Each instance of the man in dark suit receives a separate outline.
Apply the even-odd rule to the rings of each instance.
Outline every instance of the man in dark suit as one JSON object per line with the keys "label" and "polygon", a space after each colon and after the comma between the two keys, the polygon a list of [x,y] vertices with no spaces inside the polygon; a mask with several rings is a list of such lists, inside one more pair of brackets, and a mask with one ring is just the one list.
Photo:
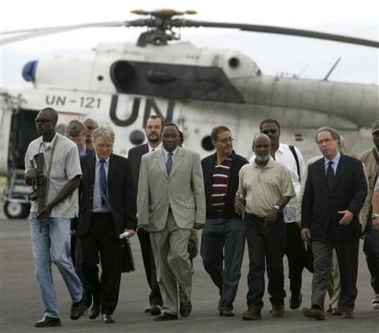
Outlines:
{"label": "man in dark suit", "polygon": [[332,251],[334,247],[337,254],[340,273],[341,294],[338,307],[344,318],[349,319],[354,317],[353,313],[357,291],[356,283],[357,279],[359,239],[361,235],[361,227],[358,216],[367,195],[367,185],[362,163],[356,159],[340,153],[339,148],[340,136],[337,131],[329,127],[324,127],[319,129],[315,138],[323,157],[315,162],[309,165],[302,203],[302,238],[306,241],[311,240],[314,259],[314,273],[312,283],[311,307],[302,309],[304,316],[318,320],[325,320],[324,307],[325,294],[327,290]]}
{"label": "man in dark suit", "polygon": [[[156,317],[155,321],[178,320],[178,312],[183,317],[188,317],[192,311],[191,299],[192,277],[191,267],[188,250],[188,242],[192,228],[201,229],[205,221],[205,202],[203,176],[199,154],[178,146],[179,132],[178,128],[175,124],[169,123],[164,125],[162,132],[162,148],[148,154],[142,157],[138,188],[138,226],[149,231],[154,257],[157,268],[158,279],[164,302],[161,315]],[[178,302],[181,306],[178,311]],[[181,291],[179,295],[178,286]]]}
{"label": "man in dark suit", "polygon": [[[89,319],[95,319],[101,311],[104,323],[114,323],[112,316],[118,302],[121,274],[121,242],[118,236],[126,231],[133,237],[136,227],[136,198],[131,163],[125,158],[112,153],[115,136],[113,130],[109,127],[98,127],[93,133],[93,142],[95,154],[82,157],[81,164],[83,175],[80,188],[81,192],[79,204],[78,235],[81,241],[82,259],[82,267],[83,273],[88,282],[92,294],[101,296],[99,300],[95,300],[89,311]],[[100,280],[98,274],[99,253],[102,269]]]}
{"label": "man in dark suit", "polygon": [[[145,271],[150,290],[149,299],[149,305],[145,310],[145,312],[155,316],[160,314],[163,303],[157,279],[156,268],[150,240],[150,236],[147,230],[140,228],[137,233],[140,242]],[[160,116],[152,115],[148,119],[145,128],[145,133],[148,141],[144,144],[140,145],[129,150],[128,158],[132,164],[133,174],[136,186],[138,183],[141,161],[142,156],[147,153],[156,149],[161,146],[161,133],[163,125],[163,120]]]}

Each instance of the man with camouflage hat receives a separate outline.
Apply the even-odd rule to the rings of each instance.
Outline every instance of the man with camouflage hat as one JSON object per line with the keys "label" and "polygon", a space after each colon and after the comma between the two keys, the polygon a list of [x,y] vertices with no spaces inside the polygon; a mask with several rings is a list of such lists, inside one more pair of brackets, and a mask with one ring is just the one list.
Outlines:
{"label": "man with camouflage hat", "polygon": [[372,300],[372,306],[374,310],[379,310],[379,231],[372,228],[372,223],[375,215],[373,211],[372,202],[374,187],[379,174],[379,120],[373,123],[371,132],[374,146],[361,154],[360,159],[366,166],[368,181],[368,194],[364,205],[360,214],[360,221],[362,225],[364,234],[364,241],[363,250],[366,256],[367,263],[371,276],[371,284],[375,294]]}

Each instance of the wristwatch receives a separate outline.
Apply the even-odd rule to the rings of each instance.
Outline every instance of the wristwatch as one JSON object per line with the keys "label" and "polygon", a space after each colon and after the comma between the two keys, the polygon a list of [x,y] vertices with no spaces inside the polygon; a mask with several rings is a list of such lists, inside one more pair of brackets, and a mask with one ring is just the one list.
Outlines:
{"label": "wristwatch", "polygon": [[373,215],[372,213],[372,219],[375,219],[379,217],[379,214],[378,213],[374,213]]}
{"label": "wristwatch", "polygon": [[273,208],[274,208],[278,211],[281,211],[281,209],[279,205],[274,205]]}

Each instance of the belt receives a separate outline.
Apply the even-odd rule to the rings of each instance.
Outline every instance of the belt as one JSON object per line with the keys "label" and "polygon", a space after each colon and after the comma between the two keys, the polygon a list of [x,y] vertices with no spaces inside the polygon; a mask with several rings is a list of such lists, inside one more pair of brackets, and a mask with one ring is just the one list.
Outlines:
{"label": "belt", "polygon": [[262,217],[256,215],[252,213],[245,213],[245,217],[250,217],[254,219],[259,220],[263,222],[267,221],[266,220],[266,216]]}

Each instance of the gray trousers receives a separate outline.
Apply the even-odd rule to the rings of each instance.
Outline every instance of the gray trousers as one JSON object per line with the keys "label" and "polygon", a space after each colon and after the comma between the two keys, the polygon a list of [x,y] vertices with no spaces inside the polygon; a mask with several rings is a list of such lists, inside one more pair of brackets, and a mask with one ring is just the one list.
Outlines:
{"label": "gray trousers", "polygon": [[[172,213],[169,213],[166,226],[162,231],[156,232],[150,232],[150,236],[157,272],[158,281],[163,301],[162,311],[171,314],[178,314],[178,301],[185,303],[189,302],[191,298],[192,280],[192,273],[188,250],[188,243],[192,229],[183,229],[178,227],[173,217]],[[178,287],[180,288],[180,296],[179,298]]]}
{"label": "gray trousers", "polygon": [[314,270],[312,282],[312,293],[311,302],[313,307],[315,305],[324,310],[325,295],[327,291],[330,274],[332,253],[333,248],[335,248],[337,254],[338,264],[340,272],[340,283],[341,289],[338,307],[339,311],[343,312],[354,311],[355,301],[358,294],[356,285],[357,281],[358,261],[359,239],[347,242],[340,242],[335,244],[316,241],[312,243],[312,250],[314,257]]}

